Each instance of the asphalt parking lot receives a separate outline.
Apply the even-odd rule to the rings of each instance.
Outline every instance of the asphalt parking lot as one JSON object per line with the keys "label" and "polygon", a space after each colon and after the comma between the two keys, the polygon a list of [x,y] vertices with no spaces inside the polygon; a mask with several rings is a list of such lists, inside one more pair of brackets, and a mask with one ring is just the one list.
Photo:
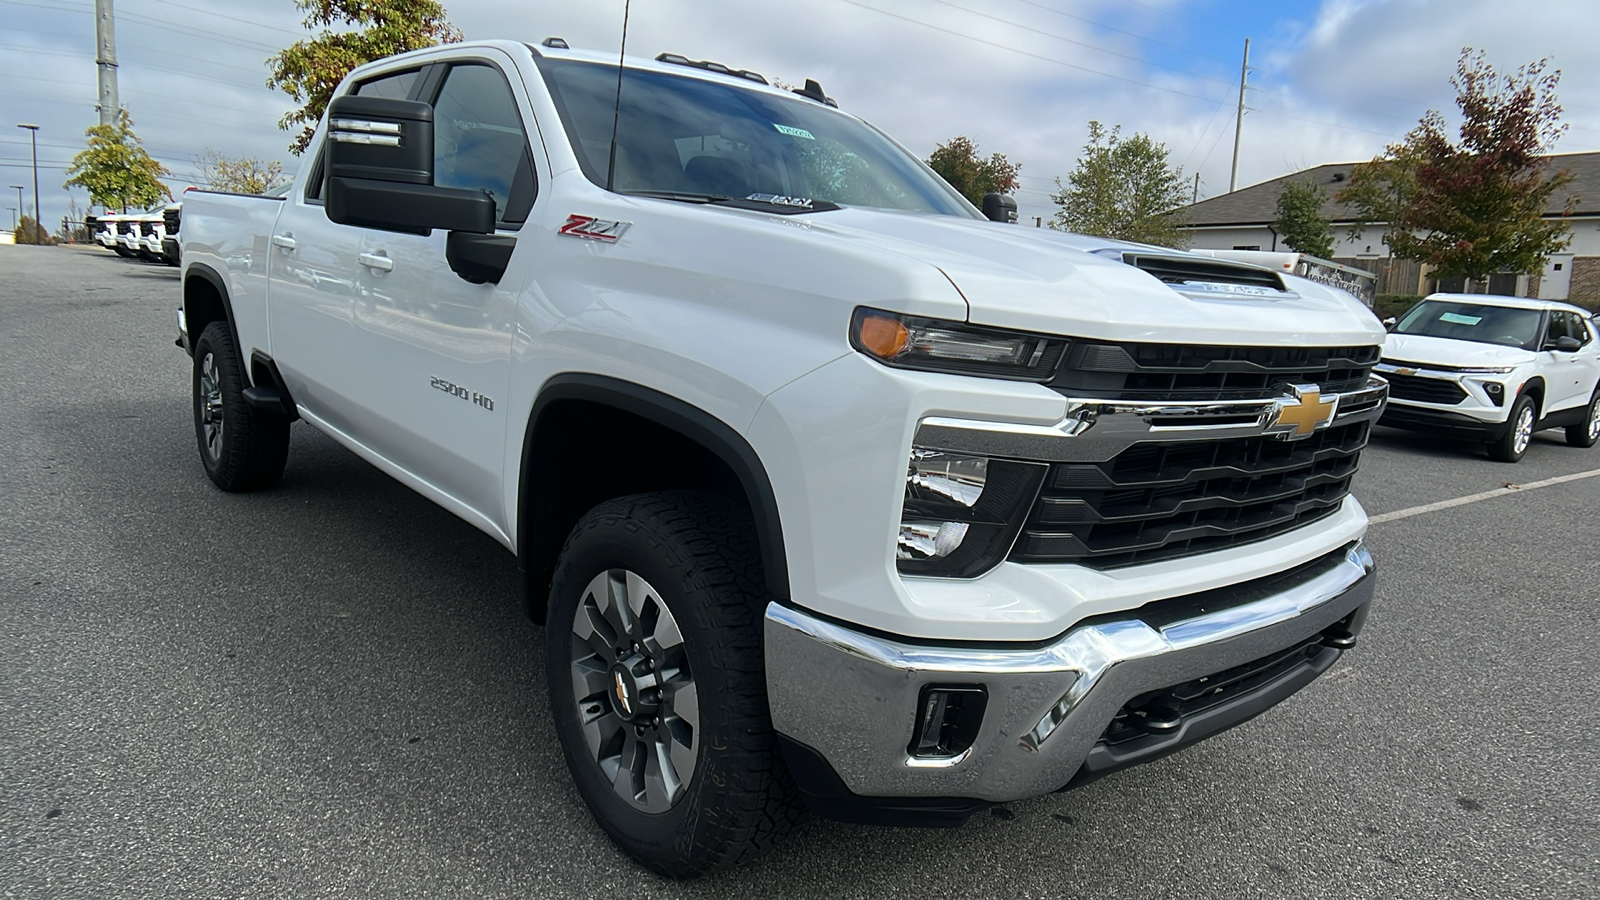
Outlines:
{"label": "asphalt parking lot", "polygon": [[[520,615],[510,553],[302,424],[295,427],[289,468],[278,489],[255,495],[222,495],[205,479],[193,444],[187,357],[172,344],[178,272],[85,248],[0,247],[0,758],[0,894],[7,898],[326,897],[667,897],[1590,898],[1600,895],[1600,670],[1591,641],[1600,604],[1600,476],[1380,522],[1368,536],[1382,571],[1378,599],[1360,646],[1325,677],[1269,714],[1183,753],[1068,793],[997,808],[956,831],[887,830],[814,821],[756,865],[681,885],[648,875],[613,848],[577,799],[546,716],[541,630]],[[1574,450],[1547,431],[1517,466],[1489,462],[1480,450],[1381,429],[1364,459],[1356,494],[1375,515],[1600,468],[1600,450]]]}

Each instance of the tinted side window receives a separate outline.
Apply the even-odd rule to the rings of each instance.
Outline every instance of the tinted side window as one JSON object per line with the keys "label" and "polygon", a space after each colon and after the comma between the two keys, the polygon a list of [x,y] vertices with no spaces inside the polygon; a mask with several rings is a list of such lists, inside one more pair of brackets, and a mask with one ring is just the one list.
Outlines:
{"label": "tinted side window", "polygon": [[530,153],[515,98],[503,73],[490,65],[457,65],[450,70],[435,104],[435,186],[485,190],[494,197],[498,222],[515,226],[526,220],[536,192]]}
{"label": "tinted side window", "polygon": [[389,75],[363,82],[355,87],[352,93],[359,96],[403,100],[409,99],[412,91],[420,75],[420,69]]}

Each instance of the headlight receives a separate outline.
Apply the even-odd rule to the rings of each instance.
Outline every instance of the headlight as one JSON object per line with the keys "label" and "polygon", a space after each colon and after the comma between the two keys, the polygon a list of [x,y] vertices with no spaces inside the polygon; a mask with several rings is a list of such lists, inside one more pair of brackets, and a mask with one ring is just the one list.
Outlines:
{"label": "headlight", "polygon": [[1456,367],[1451,370],[1463,374],[1507,374],[1515,371],[1516,367],[1510,366],[1503,367]]}
{"label": "headlight", "polygon": [[918,447],[911,450],[897,546],[897,566],[901,573],[956,577],[976,577],[999,563],[1010,549],[1036,495],[1048,466],[1042,464],[993,459]]}
{"label": "headlight", "polygon": [[850,338],[852,347],[888,365],[910,369],[1044,382],[1052,376],[1068,345],[1064,339],[969,325],[965,323],[906,316],[860,307],[852,319]]}

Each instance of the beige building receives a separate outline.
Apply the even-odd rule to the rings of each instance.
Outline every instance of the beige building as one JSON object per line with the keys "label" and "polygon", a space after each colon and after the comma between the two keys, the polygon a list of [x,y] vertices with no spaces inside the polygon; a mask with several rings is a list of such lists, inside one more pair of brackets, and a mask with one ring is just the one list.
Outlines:
{"label": "beige building", "polygon": [[1240,249],[1285,250],[1273,228],[1278,197],[1286,184],[1307,179],[1321,186],[1329,196],[1321,213],[1334,224],[1335,261],[1378,273],[1378,293],[1423,294],[1435,290],[1465,290],[1600,304],[1600,152],[1552,155],[1551,163],[1572,173],[1574,181],[1552,198],[1547,217],[1559,218],[1569,196],[1579,197],[1575,212],[1567,219],[1572,241],[1562,253],[1552,256],[1538,276],[1513,273],[1494,274],[1486,282],[1463,286],[1461,279],[1437,281],[1419,263],[1391,258],[1379,226],[1366,226],[1354,238],[1349,233],[1356,216],[1353,209],[1332,197],[1347,184],[1352,169],[1361,163],[1330,164],[1308,169],[1212,198],[1187,207],[1191,246],[1197,249]]}

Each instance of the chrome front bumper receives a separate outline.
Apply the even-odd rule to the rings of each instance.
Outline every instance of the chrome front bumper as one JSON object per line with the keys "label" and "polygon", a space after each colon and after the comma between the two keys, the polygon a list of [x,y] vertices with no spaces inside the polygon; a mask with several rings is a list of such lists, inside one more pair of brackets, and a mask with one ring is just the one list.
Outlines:
{"label": "chrome front bumper", "polygon": [[[1316,638],[1367,605],[1374,593],[1373,558],[1359,542],[1286,579],[1272,579],[1158,604],[1081,624],[1047,645],[968,647],[919,645],[866,634],[773,602],[764,618],[768,689],[774,727],[781,735],[816,752],[854,795],[864,798],[961,798],[1001,803],[1044,794],[1067,786],[1079,775],[1117,712],[1133,698],[1242,666]],[[948,759],[913,759],[909,749],[917,723],[919,695],[925,685],[980,684],[987,693],[987,708],[971,748]],[[1228,726],[1212,723],[1206,735]],[[1316,676],[1313,671],[1289,690]]]}

